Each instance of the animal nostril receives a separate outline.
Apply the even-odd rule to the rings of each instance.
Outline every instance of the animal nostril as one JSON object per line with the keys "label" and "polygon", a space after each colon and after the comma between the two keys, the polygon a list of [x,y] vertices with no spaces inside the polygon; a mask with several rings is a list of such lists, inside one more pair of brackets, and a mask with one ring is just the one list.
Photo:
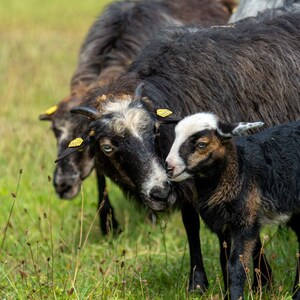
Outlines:
{"label": "animal nostril", "polygon": [[171,186],[171,182],[169,181],[165,181],[163,184],[163,185],[165,188],[169,188]]}
{"label": "animal nostril", "polygon": [[150,192],[150,197],[153,198],[160,200],[166,200],[168,197],[171,191],[170,184],[166,182],[164,184],[164,188],[158,187],[154,187]]}
{"label": "animal nostril", "polygon": [[170,165],[166,162],[166,171],[168,175],[172,175],[174,171],[174,167]]}

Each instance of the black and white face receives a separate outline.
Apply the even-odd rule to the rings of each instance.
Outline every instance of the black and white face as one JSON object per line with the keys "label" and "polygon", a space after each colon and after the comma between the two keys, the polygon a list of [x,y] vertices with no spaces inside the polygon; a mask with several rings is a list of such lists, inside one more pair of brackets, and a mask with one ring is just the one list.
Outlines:
{"label": "black and white face", "polygon": [[95,137],[98,143],[101,153],[101,162],[103,169],[107,176],[121,185],[129,189],[140,197],[151,209],[160,211],[166,208],[175,202],[176,196],[173,190],[164,168],[164,163],[159,150],[158,143],[158,124],[154,116],[146,109],[141,101],[132,100],[131,96],[126,95],[120,99],[105,102],[102,107],[103,111],[102,117],[93,123],[93,128],[96,133]]}
{"label": "black and white face", "polygon": [[219,122],[218,117],[211,113],[199,113],[187,117],[180,121],[175,128],[175,140],[166,159],[166,167],[169,178],[173,181],[180,182],[197,174],[199,176],[209,176],[219,167],[221,162],[227,154],[228,142],[232,137],[240,135],[250,129],[261,127],[264,123],[260,122],[247,123],[243,122],[237,123],[225,123]]}
{"label": "black and white face", "polygon": [[218,157],[223,156],[223,148],[220,139],[214,134],[217,128],[218,120],[213,114],[207,113],[202,113],[189,116],[180,121],[175,128],[175,139],[170,151],[166,159],[167,170],[169,178],[173,181],[179,182],[191,177],[201,170],[204,166],[208,166]]}
{"label": "black and white face", "polygon": [[[77,195],[80,190],[82,181],[90,174],[94,166],[94,158],[89,148],[87,148],[80,152],[75,152],[61,160],[57,162],[54,173],[53,183],[58,196],[63,199],[72,199]],[[47,117],[43,114],[40,118],[43,120],[47,120],[51,121],[51,128],[55,136],[57,143],[57,149],[58,157],[65,151],[71,141],[77,138],[76,129],[78,130],[78,121],[82,122],[82,117],[70,113],[68,107],[63,106],[58,108],[55,112]]]}

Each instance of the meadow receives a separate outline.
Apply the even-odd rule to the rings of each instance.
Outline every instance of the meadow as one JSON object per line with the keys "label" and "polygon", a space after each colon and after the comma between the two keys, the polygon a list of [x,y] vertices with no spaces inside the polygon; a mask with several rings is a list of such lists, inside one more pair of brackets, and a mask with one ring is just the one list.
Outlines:
{"label": "meadow", "polygon": [[[56,143],[49,124],[38,120],[37,116],[69,94],[69,81],[76,66],[77,55],[82,41],[89,27],[107,2],[102,0],[53,0],[49,1],[27,0],[0,0],[0,196],[0,299],[222,299],[222,280],[219,258],[218,240],[202,223],[201,230],[201,239],[205,264],[210,287],[204,296],[187,292],[189,269],[189,258],[187,240],[179,211],[168,215],[160,214],[156,226],[149,221],[147,210],[142,209],[125,199],[120,190],[109,182],[109,192],[122,232],[115,232],[106,237],[101,234],[98,226],[96,183],[94,173],[84,182],[79,196],[72,201],[59,200],[52,185],[52,179],[56,154]],[[297,248],[296,238],[288,228],[274,226],[265,229],[262,235],[264,250],[273,269],[274,277],[272,288],[255,293],[247,287],[247,299],[291,299],[291,291],[294,278]],[[247,286],[251,286],[250,272]]]}

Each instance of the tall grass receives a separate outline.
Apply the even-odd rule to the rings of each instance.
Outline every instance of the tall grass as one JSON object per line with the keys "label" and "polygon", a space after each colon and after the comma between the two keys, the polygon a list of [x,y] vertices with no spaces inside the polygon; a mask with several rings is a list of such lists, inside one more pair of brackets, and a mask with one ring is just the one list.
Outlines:
{"label": "tall grass", "polygon": [[[48,124],[38,121],[38,115],[68,94],[69,81],[74,70],[80,45],[87,30],[106,2],[102,0],[54,0],[48,1],[26,0],[2,1],[0,6],[0,213],[0,299],[175,299],[198,298],[197,294],[187,294],[187,287],[189,268],[188,247],[180,216],[177,211],[169,217],[160,214],[158,227],[148,222],[147,211],[138,208],[125,199],[116,187],[109,183],[109,194],[116,209],[117,216],[123,232],[104,237],[100,234],[96,212],[97,200],[95,180],[93,175],[84,183],[81,193],[74,201],[60,201],[55,194],[51,181],[56,153],[56,145]],[[289,299],[293,279],[296,248],[296,238],[285,228],[278,231],[275,226],[265,232],[270,238],[265,250],[273,268],[275,277],[272,289],[261,294],[249,294],[249,299]],[[222,282],[218,258],[218,243],[215,236],[202,225],[201,236],[205,263],[210,281],[210,288],[202,299],[221,299]]]}

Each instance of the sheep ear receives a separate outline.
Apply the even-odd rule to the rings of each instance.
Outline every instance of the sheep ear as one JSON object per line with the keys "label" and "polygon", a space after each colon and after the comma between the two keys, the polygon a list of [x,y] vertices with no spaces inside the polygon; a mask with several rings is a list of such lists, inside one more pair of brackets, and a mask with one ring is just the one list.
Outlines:
{"label": "sheep ear", "polygon": [[235,136],[239,136],[243,135],[243,133],[251,129],[259,128],[260,127],[264,125],[264,123],[262,122],[242,122],[230,124],[221,123],[221,121],[218,125],[217,131],[220,135],[221,136],[225,138],[230,138]]}
{"label": "sheep ear", "polygon": [[70,142],[68,146],[55,161],[55,163],[59,162],[60,161],[71,154],[78,151],[82,151],[85,148],[95,143],[95,131],[92,129],[88,129],[88,130],[81,134],[81,136],[76,138]]}
{"label": "sheep ear", "polygon": [[56,104],[55,106],[53,106],[48,109],[42,114],[39,115],[39,120],[44,121],[51,121],[52,119],[52,115],[57,111],[58,107]]}
{"label": "sheep ear", "polygon": [[94,134],[94,131],[90,131],[88,136],[84,139],[80,137],[77,138],[71,141],[68,146],[55,161],[55,163],[56,163],[62,160],[66,157],[75,152],[80,151],[89,146],[95,142],[95,139],[93,138]]}
{"label": "sheep ear", "polygon": [[176,123],[177,123],[182,119],[178,117],[178,116],[168,109],[163,109],[161,108],[156,110],[156,115],[159,122],[163,124]]}
{"label": "sheep ear", "polygon": [[44,114],[40,114],[39,116],[39,120],[42,121],[51,121],[52,120],[52,116],[50,115]]}

